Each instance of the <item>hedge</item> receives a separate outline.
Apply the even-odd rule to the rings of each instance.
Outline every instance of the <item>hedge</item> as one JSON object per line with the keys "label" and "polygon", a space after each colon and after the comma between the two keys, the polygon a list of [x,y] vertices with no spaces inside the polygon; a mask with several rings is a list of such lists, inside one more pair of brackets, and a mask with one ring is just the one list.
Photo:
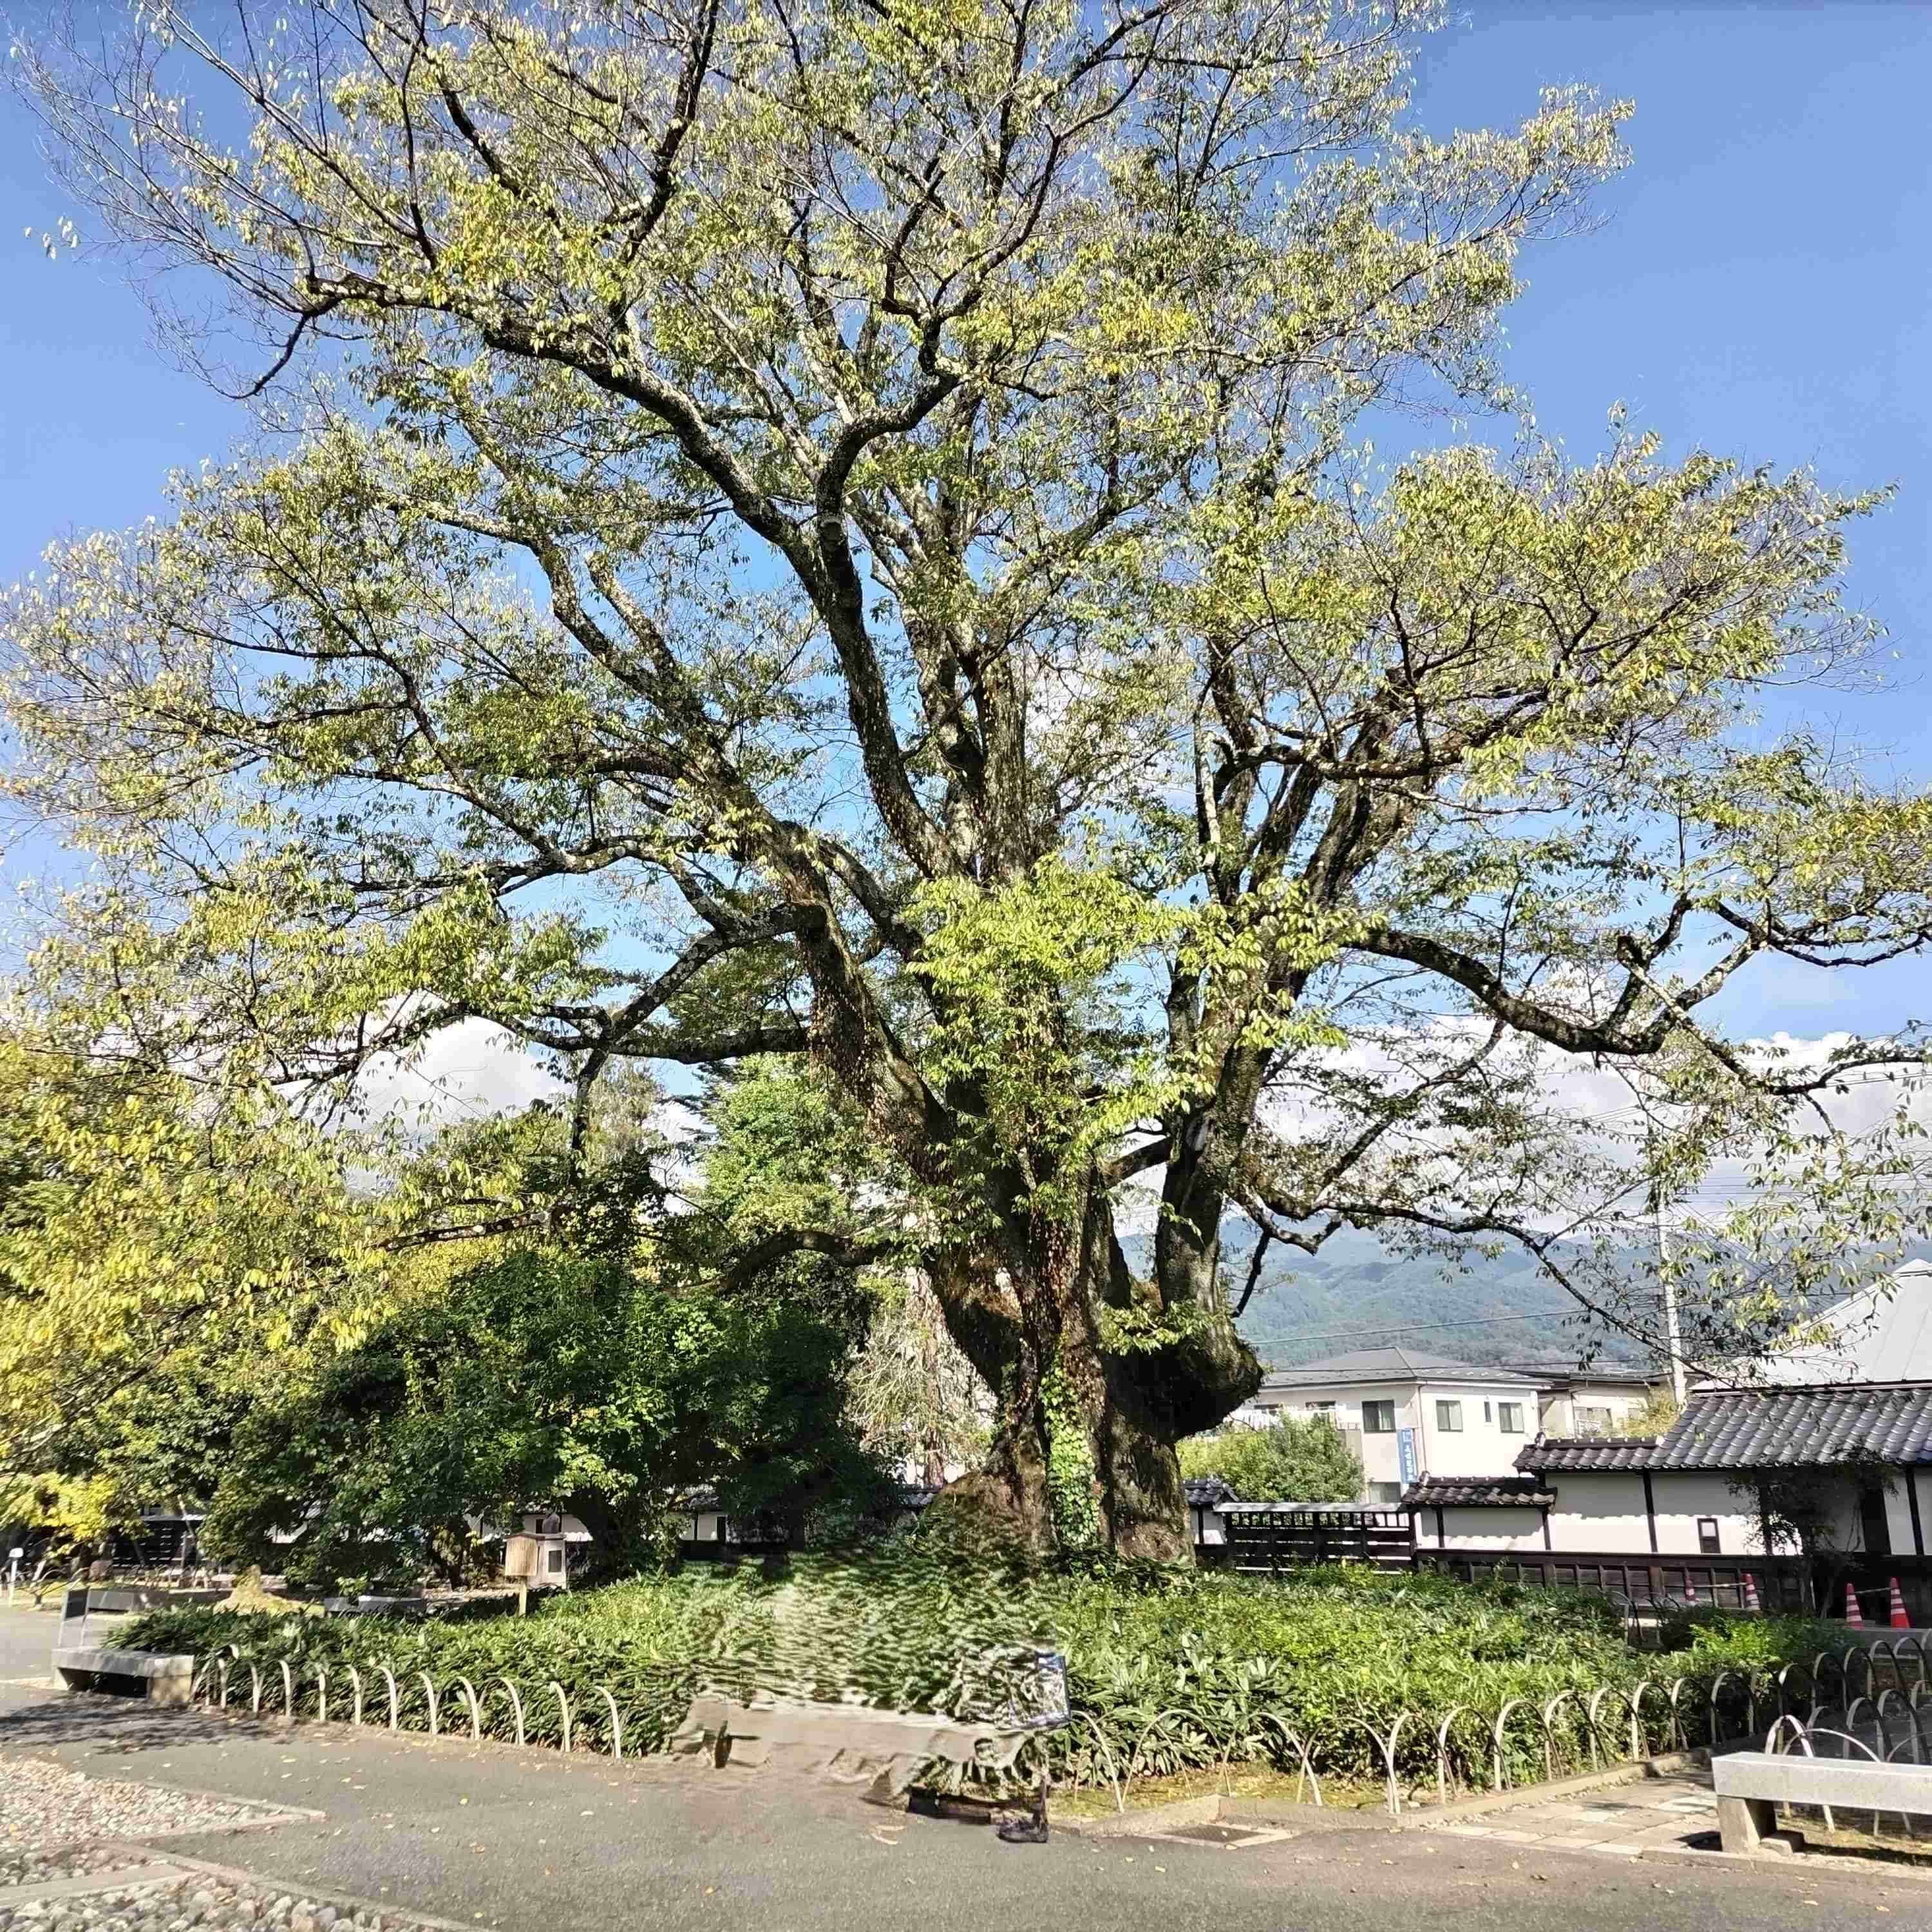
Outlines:
{"label": "hedge", "polygon": [[1346,1568],[1307,1568],[1279,1582],[1217,1574],[1104,1569],[1040,1574],[964,1566],[902,1550],[856,1561],[803,1557],[786,1580],[697,1569],[545,1600],[526,1617],[483,1613],[445,1621],[177,1610],[142,1618],[122,1641],[156,1651],[239,1653],[232,1682],[262,1672],[265,1708],[280,1708],[286,1660],[300,1714],[316,1711],[319,1670],[329,1673],[330,1716],[347,1715],[350,1668],[364,1674],[372,1720],[387,1723],[389,1668],[402,1724],[428,1725],[423,1673],[472,1721],[458,1678],[479,1694],[478,1727],[490,1736],[513,1736],[515,1700],[494,1679],[516,1684],[527,1739],[560,1742],[564,1690],[576,1742],[610,1748],[608,1690],[620,1714],[626,1755],[662,1741],[701,1674],[739,1674],[781,1693],[955,1710],[973,1694],[962,1662],[1041,1642],[1064,1653],[1076,1723],[1050,1743],[1056,1777],[1082,1784],[1258,1760],[1352,1786],[1516,1783],[1555,1771],[1767,1725],[1796,1690],[1808,1702],[1843,1631],[1813,1620],[1704,1611],[1675,1621],[1663,1657],[1632,1652],[1615,1608],[1592,1594]]}

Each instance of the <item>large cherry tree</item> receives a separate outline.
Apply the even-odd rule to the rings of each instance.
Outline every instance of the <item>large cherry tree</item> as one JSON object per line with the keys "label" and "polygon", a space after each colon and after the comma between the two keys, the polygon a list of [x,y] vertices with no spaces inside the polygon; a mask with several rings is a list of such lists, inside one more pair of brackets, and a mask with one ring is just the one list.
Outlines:
{"label": "large cherry tree", "polygon": [[[1429,136],[1408,116],[1404,76],[1432,4],[1318,0],[306,0],[233,12],[147,0],[118,42],[51,31],[13,64],[86,212],[140,266],[181,345],[257,412],[254,444],[178,485],[167,521],[59,546],[10,613],[20,789],[112,859],[233,969],[225,1012],[273,1012],[288,1077],[338,1082],[461,1020],[493,1021],[566,1070],[584,1127],[613,1068],[724,1069],[754,1054],[808,1062],[876,1170],[860,1186],[784,1190],[746,1238],[746,1269],[803,1250],[917,1268],[998,1408],[989,1452],[958,1496],[1046,1540],[1051,1429],[1084,1436],[1101,1534],[1125,1554],[1186,1556],[1177,1441],[1219,1420],[1257,1385],[1221,1252],[1231,1216],[1304,1249],[1346,1226],[1528,1242],[1588,1301],[1556,1238],[1733,1156],[1882,1220],[1859,1178],[1894,1172],[1818,1102],[1851,1068],[1909,1058],[1910,1042],[1861,1040],[1783,1063],[1704,1017],[1735,976],[1763,960],[1856,966],[1926,940],[1926,802],[1873,789],[1839,748],[1752,723],[1760,693],[1844,676],[1865,638],[1838,602],[1844,526],[1868,501],[1624,434],[1577,464],[1514,417],[1493,356],[1523,246],[1575,220],[1620,156],[1618,107],[1552,94],[1516,129]],[[1550,1066],[1622,1067],[1666,1124],[1635,1159],[1557,1103]],[[1367,440],[1431,405],[1496,423],[1496,448],[1451,442],[1388,466]]]}

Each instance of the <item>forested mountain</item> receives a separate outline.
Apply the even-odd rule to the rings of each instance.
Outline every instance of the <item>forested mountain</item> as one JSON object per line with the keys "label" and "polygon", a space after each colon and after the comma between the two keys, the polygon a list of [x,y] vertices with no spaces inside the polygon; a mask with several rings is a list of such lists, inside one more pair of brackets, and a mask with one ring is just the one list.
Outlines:
{"label": "forested mountain", "polygon": [[[1492,1258],[1471,1250],[1462,1262],[1394,1254],[1372,1235],[1349,1230],[1332,1238],[1314,1256],[1274,1246],[1264,1261],[1260,1284],[1238,1325],[1268,1365],[1284,1367],[1355,1349],[1407,1346],[1475,1363],[1593,1360],[1606,1364],[1642,1364],[1646,1352],[1624,1336],[1588,1324],[1570,1312],[1566,1293],[1522,1252],[1509,1248]],[[1237,1299],[1246,1279],[1256,1237],[1251,1226],[1230,1222],[1224,1231],[1223,1262]],[[1652,1262],[1648,1253],[1630,1256],[1633,1276]],[[1838,1295],[1824,1286],[1812,1306],[1826,1306]]]}
{"label": "forested mountain", "polygon": [[[1526,1255],[1510,1250],[1492,1258],[1472,1252],[1463,1262],[1395,1255],[1370,1234],[1345,1231],[1313,1255],[1273,1247],[1264,1262],[1260,1285],[1238,1325],[1267,1364],[1286,1366],[1357,1348],[1408,1346],[1476,1363],[1559,1359],[1574,1361],[1585,1351],[1605,1361],[1634,1359],[1637,1352],[1624,1338],[1588,1329],[1564,1313],[1568,1298]],[[1236,1289],[1245,1281],[1255,1238],[1251,1227],[1229,1226],[1224,1235],[1224,1262]]]}

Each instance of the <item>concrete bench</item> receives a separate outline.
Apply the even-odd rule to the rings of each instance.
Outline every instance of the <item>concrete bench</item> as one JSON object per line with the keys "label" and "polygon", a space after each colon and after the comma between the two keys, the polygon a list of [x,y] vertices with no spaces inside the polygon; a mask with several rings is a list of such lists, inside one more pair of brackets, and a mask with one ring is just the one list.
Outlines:
{"label": "concrete bench", "polygon": [[1723,1850],[1727,1852],[1752,1852],[1775,1830],[1774,1806],[1784,1804],[1923,1815],[1932,1814],[1932,1766],[1739,1751],[1714,1756],[1712,1761]]}
{"label": "concrete bench", "polygon": [[[778,1751],[805,1754],[828,1768],[841,1759],[858,1760],[873,1801],[887,1803],[907,1796],[922,1766],[940,1762],[964,1770],[1010,1772],[1028,1737],[1064,1726],[1069,1720],[1064,1661],[1056,1652],[1041,1652],[1036,1666],[1022,1674],[1019,1690],[1003,1706],[960,1716],[887,1708],[854,1701],[836,1702],[706,1688],[694,1697],[670,1744],[674,1750],[713,1750],[717,1762],[745,1762]],[[1004,1828],[1002,1836],[1044,1840],[1046,1831],[1044,1779],[1025,1826]]]}
{"label": "concrete bench", "polygon": [[140,1687],[136,1693],[158,1704],[184,1706],[189,1702],[195,1660],[187,1654],[166,1654],[97,1647],[68,1646],[54,1649],[52,1664],[57,1688],[67,1693],[104,1688],[99,1679],[116,1679]]}
{"label": "concrete bench", "polygon": [[147,1586],[94,1585],[88,1588],[88,1612],[129,1613],[214,1604],[223,1600],[230,1592],[218,1588],[194,1589]]}

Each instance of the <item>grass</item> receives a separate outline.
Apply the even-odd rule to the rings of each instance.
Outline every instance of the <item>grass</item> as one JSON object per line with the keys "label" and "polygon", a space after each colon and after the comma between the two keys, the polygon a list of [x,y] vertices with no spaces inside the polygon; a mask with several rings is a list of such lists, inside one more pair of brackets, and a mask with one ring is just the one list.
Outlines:
{"label": "grass", "polygon": [[[1125,1798],[1126,1810],[1138,1810],[1195,1798],[1226,1797],[1264,1799],[1277,1804],[1310,1806],[1315,1799],[1306,1777],[1268,1765],[1252,1763],[1179,1770],[1160,1777],[1137,1778]],[[1373,1809],[1384,1804],[1386,1786],[1381,1780],[1332,1778],[1320,1781],[1322,1806],[1332,1809]],[[1121,1808],[1113,1786],[1104,1784],[1078,1788],[1054,1796],[1052,1809],[1054,1817],[1091,1818],[1116,1815]]]}
{"label": "grass", "polygon": [[[911,1542],[849,1558],[802,1558],[788,1580],[695,1569],[548,1600],[524,1618],[499,1613],[428,1624],[176,1610],[141,1619],[124,1642],[204,1655],[230,1643],[268,1670],[286,1658],[310,1683],[317,1666],[332,1672],[338,1712],[347,1669],[387,1663],[397,1676],[403,1722],[427,1723],[420,1670],[439,1684],[511,1677],[524,1689],[530,1737],[554,1739],[561,1728],[550,1682],[562,1684],[576,1709],[578,1734],[602,1742],[602,1686],[617,1699],[628,1740],[645,1741],[676,1721],[697,1660],[724,1660],[774,1690],[922,1708],[969,1708],[990,1680],[964,1664],[1046,1643],[1064,1654],[1076,1723],[1052,1742],[1062,1780],[1093,1786],[1210,1770],[1221,1776],[1312,1766],[1328,1787],[1379,1790],[1392,1726],[1396,1775],[1414,1789],[1434,1785],[1440,1727],[1450,1776],[1485,1785],[1492,1775],[1494,1719],[1511,1702],[1502,1748],[1512,1783],[1592,1761],[1587,1704],[1600,1690],[1598,1754],[1628,1750],[1630,1696],[1643,1679],[1683,1678],[1675,1718],[1654,1688],[1638,1714],[1639,1742],[1648,1750],[1704,1741],[1718,1679],[1719,1729],[1741,1730],[1746,1679],[1766,1698],[1778,1669],[1835,1646],[1838,1631],[1808,1620],[1702,1612],[1673,1626],[1666,1657],[1633,1654],[1612,1606],[1589,1594],[1342,1568],[1307,1568],[1280,1581],[1112,1568],[1036,1572],[959,1563]],[[487,1728],[508,1734],[509,1700],[497,1690]]]}

